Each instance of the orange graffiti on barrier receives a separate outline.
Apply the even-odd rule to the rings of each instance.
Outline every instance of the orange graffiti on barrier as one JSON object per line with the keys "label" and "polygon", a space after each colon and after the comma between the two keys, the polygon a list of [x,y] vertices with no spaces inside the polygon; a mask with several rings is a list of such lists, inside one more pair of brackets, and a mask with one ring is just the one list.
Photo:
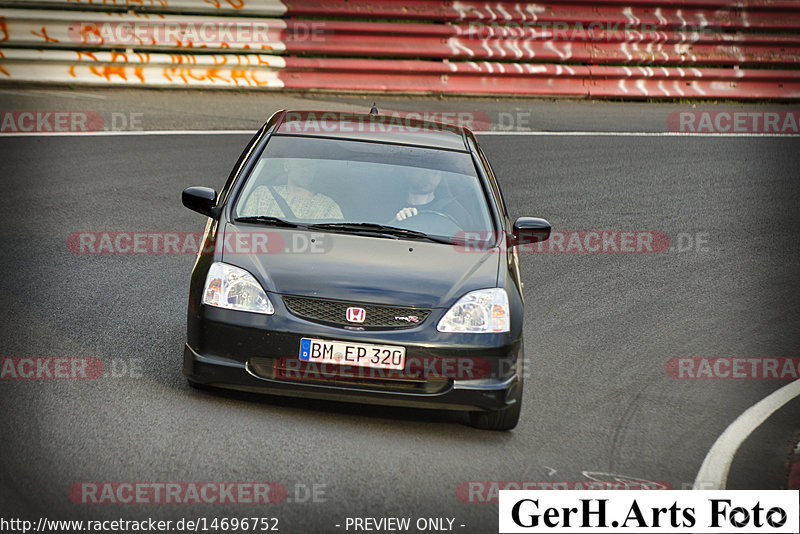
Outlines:
{"label": "orange graffiti on barrier", "polygon": [[127,82],[127,75],[125,67],[117,66],[105,66],[101,69],[95,66],[89,66],[89,71],[98,76],[103,77],[110,82],[111,76],[115,75],[120,77]]}
{"label": "orange graffiti on barrier", "polygon": [[2,38],[0,38],[0,41],[5,41],[9,40],[9,35],[7,27],[6,19],[7,18],[4,17],[0,18],[0,32],[2,32]]}
{"label": "orange graffiti on barrier", "polygon": [[[236,9],[240,9],[244,7],[244,0],[224,0],[231,8]],[[211,5],[218,9],[222,7],[222,0],[204,0],[206,3]]]}
{"label": "orange graffiti on barrier", "polygon": [[255,73],[251,71],[241,70],[237,70],[235,69],[231,71],[231,77],[233,82],[238,86],[239,84],[238,79],[243,79],[248,85],[265,86],[269,84],[268,80],[262,82],[256,79]]}
{"label": "orange graffiti on barrier", "polygon": [[[0,72],[9,77],[11,77],[10,73],[7,71],[5,69],[1,64],[0,66]],[[0,51],[0,58],[5,58],[5,57],[2,51]]]}
{"label": "orange graffiti on barrier", "polygon": [[80,38],[83,43],[88,43],[91,36],[96,36],[99,41],[100,42],[92,44],[104,44],[105,40],[96,24],[80,24],[78,33]]}
{"label": "orange graffiti on barrier", "polygon": [[190,64],[196,64],[197,60],[196,56],[191,55],[179,54],[171,54],[169,55],[171,63],[180,65],[185,63]]}
{"label": "orange graffiti on barrier", "polygon": [[82,57],[82,56],[86,56],[93,60],[94,61],[98,61],[97,57],[91,52],[88,52],[76,51],[77,57],[77,61],[81,61]]}
{"label": "orange graffiti on barrier", "polygon": [[[140,45],[146,45],[145,40],[141,37],[135,32],[133,32],[133,35]],[[150,44],[153,46],[157,46],[157,40],[155,35],[151,35],[150,40]],[[140,18],[142,14],[138,13],[135,13],[136,16]],[[150,19],[146,14],[143,18]],[[162,15],[158,17],[163,17]]]}
{"label": "orange graffiti on barrier", "polygon": [[[115,75],[120,77],[127,82],[128,80],[128,68],[121,66],[109,66],[99,67],[91,65],[92,66],[88,66],[89,71],[96,76],[104,78],[108,81],[111,82],[111,77]],[[140,82],[145,83],[144,71],[142,67],[133,68],[133,73]],[[76,66],[69,66],[68,73],[74,78],[78,77],[75,71]]]}
{"label": "orange graffiti on barrier", "polygon": [[240,85],[240,80],[246,82],[247,85],[264,86],[269,85],[268,81],[257,80],[255,72],[241,69],[235,69],[230,71],[230,79],[222,75],[219,69],[214,68],[204,69],[196,69],[172,67],[166,67],[163,71],[164,77],[170,81],[176,81],[175,78],[180,78],[187,86],[190,82],[189,79],[197,81],[204,81],[212,83],[218,83]]}
{"label": "orange graffiti on barrier", "polygon": [[46,29],[44,25],[41,28],[41,33],[37,33],[36,31],[32,30],[31,31],[32,34],[36,36],[41,37],[46,41],[44,42],[59,42],[59,40],[51,37],[47,35]]}
{"label": "orange graffiti on barrier", "polygon": [[191,69],[172,67],[165,67],[163,71],[164,77],[170,81],[174,81],[171,75],[175,75],[181,79],[185,84],[189,85],[189,80],[187,80],[187,76],[193,79],[198,80],[202,80],[206,78],[202,77],[199,78],[191,73]]}
{"label": "orange graffiti on barrier", "polygon": [[219,69],[207,69],[207,74],[206,79],[209,81],[213,81],[214,79],[218,79],[224,82],[227,82],[227,80],[221,76],[218,75],[219,71]]}

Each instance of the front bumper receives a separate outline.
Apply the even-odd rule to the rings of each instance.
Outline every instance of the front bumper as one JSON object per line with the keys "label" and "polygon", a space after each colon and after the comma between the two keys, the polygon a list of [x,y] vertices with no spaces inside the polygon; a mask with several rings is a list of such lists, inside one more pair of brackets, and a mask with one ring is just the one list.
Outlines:
{"label": "front bumper", "polygon": [[193,383],[248,392],[324,400],[363,403],[392,406],[457,410],[499,410],[512,403],[520,383],[516,375],[504,380],[490,378],[466,381],[452,380],[445,390],[433,394],[384,391],[308,381],[303,383],[270,379],[258,376],[248,369],[248,364],[216,356],[202,356],[186,345],[184,349],[184,373]]}
{"label": "front bumper", "polygon": [[[461,344],[432,342],[425,326],[408,330],[385,332],[354,332],[313,323],[288,315],[261,316],[202,306],[199,315],[188,312],[188,342],[185,346],[183,371],[189,381],[198,384],[250,392],[326,400],[421,408],[479,411],[492,411],[504,408],[514,403],[521,383],[519,371],[522,363],[521,340],[509,341],[510,337],[462,339]],[[400,344],[407,347],[407,358],[444,358],[449,360],[480,359],[485,363],[487,372],[479,376],[441,376],[427,380],[365,380],[338,376],[334,379],[301,379],[296,375],[281,371],[281,364],[296,362],[301,337],[309,337],[381,344]],[[475,346],[476,339],[484,344]]]}

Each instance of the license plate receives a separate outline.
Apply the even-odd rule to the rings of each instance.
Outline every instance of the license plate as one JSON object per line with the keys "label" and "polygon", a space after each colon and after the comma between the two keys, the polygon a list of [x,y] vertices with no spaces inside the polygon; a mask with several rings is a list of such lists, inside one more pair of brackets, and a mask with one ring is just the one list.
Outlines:
{"label": "license plate", "polygon": [[399,346],[364,344],[306,338],[301,338],[299,360],[308,362],[327,363],[395,370],[402,370],[405,366],[405,347]]}

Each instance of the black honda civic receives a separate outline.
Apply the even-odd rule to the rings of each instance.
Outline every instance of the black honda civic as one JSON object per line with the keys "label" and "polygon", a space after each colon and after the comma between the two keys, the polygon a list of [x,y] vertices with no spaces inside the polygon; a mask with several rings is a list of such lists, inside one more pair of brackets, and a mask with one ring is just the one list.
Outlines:
{"label": "black honda civic", "polygon": [[191,384],[316,399],[468,411],[472,425],[482,429],[509,430],[519,421],[523,389],[523,297],[516,248],[548,239],[551,225],[541,218],[522,217],[511,223],[496,177],[473,133],[466,128],[394,115],[381,115],[374,110],[368,114],[285,110],[275,113],[248,143],[220,193],[207,187],[190,187],[182,193],[183,205],[208,217],[202,247],[192,271],[183,370]]}

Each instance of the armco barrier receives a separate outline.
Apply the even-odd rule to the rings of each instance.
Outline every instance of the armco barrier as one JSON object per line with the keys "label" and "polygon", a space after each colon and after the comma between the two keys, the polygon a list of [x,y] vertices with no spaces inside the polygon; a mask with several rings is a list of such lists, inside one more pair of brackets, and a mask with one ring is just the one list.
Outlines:
{"label": "armco barrier", "polygon": [[105,13],[79,11],[57,12],[0,9],[0,16],[5,18],[5,46],[92,49],[187,50],[207,51],[254,50],[312,56],[455,59],[649,65],[692,65],[696,64],[754,66],[777,65],[796,66],[800,64],[800,34],[780,35],[760,33],[716,33],[650,30],[634,32],[598,29],[580,30],[549,26],[495,26],[480,24],[418,24],[227,18],[199,16]]}
{"label": "armco barrier", "polygon": [[696,27],[727,28],[736,27],[798,29],[797,4],[794,0],[648,0],[551,1],[546,3],[524,2],[477,2],[418,0],[202,0],[5,0],[2,5],[19,7],[84,8],[118,12],[130,11],[160,13],[209,13],[217,15],[297,16],[330,18],[397,19],[424,21],[529,22],[611,22],[654,25],[659,28]]}
{"label": "armco barrier", "polygon": [[5,57],[0,64],[0,74],[12,79],[36,80],[46,79],[53,82],[104,85],[173,86],[269,89],[287,88],[350,91],[522,95],[557,95],[574,97],[675,98],[723,98],[782,99],[789,95],[800,95],[800,71],[782,71],[762,69],[717,69],[557,65],[533,65],[525,63],[457,62],[444,63],[415,60],[380,60],[297,58],[260,54],[220,54],[208,55],[107,52],[38,51],[9,49],[1,52]]}
{"label": "armco barrier", "polygon": [[0,52],[0,76],[5,76],[9,79],[33,81],[42,80],[63,84],[119,85],[159,87],[248,88],[280,89],[285,86],[276,73],[286,65],[282,57],[259,54],[235,55],[202,55],[156,54],[132,52],[77,52],[57,50],[44,51],[8,49]]}
{"label": "armco barrier", "polygon": [[732,3],[719,0],[634,0],[570,1],[546,3],[399,1],[221,0],[0,0],[0,81],[159,86],[244,87],[275,89],[566,96],[639,99],[707,98],[799,100],[800,96],[800,1],[749,0]]}

